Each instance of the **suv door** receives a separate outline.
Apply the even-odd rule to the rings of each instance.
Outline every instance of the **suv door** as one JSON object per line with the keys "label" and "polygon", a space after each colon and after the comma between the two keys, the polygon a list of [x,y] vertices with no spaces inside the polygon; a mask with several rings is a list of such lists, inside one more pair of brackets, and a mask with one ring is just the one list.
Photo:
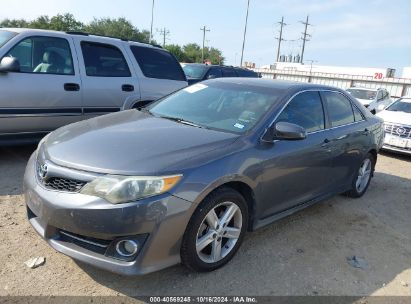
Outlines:
{"label": "suv door", "polygon": [[173,55],[167,51],[156,47],[136,45],[131,44],[129,49],[131,56],[135,59],[134,64],[136,70],[139,74],[141,94],[141,99],[145,104],[148,101],[153,101],[187,86],[187,82],[185,74],[181,66]]}
{"label": "suv door", "polygon": [[122,110],[124,105],[128,99],[140,99],[139,85],[135,72],[130,68],[131,64],[123,52],[121,43],[113,40],[108,43],[103,43],[99,40],[92,37],[87,37],[87,39],[78,39],[75,43],[80,55],[79,60],[83,86],[83,110],[86,118],[118,111]]}
{"label": "suv door", "polygon": [[331,144],[334,148],[333,163],[332,167],[329,173],[337,188],[346,189],[346,186],[352,182],[353,175],[359,166],[365,153],[367,153],[366,148],[370,146],[370,135],[364,115],[349,99],[340,92],[329,91],[325,91],[320,93],[324,100],[332,130]]}
{"label": "suv door", "polygon": [[27,36],[21,39],[6,52],[5,56],[11,56],[17,58],[20,64],[20,72],[10,72],[0,74],[0,134],[21,133],[39,133],[48,132],[62,126],[82,119],[81,103],[82,102],[79,71],[76,62],[76,54],[72,40],[63,38],[56,35],[38,36]]}
{"label": "suv door", "polygon": [[289,209],[296,205],[306,202],[327,192],[331,181],[329,174],[332,161],[332,150],[329,144],[329,140],[331,131],[326,129],[326,122],[323,105],[318,91],[307,91],[298,94],[293,98],[280,114],[273,124],[284,121],[297,124],[307,129],[307,138],[303,140],[278,140],[266,151],[267,157],[262,166],[264,170],[261,190],[264,204],[262,212],[264,217]]}

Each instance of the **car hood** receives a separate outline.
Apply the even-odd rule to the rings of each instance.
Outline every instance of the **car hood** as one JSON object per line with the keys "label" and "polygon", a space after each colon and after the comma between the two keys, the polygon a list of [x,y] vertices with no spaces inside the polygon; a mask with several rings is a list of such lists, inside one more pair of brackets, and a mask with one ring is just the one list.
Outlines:
{"label": "car hood", "polygon": [[45,139],[40,148],[40,153],[47,159],[58,165],[76,169],[99,173],[134,175],[142,175],[163,174],[185,169],[188,164],[193,163],[192,158],[200,156],[203,162],[207,153],[224,147],[234,142],[240,136],[230,133],[222,132],[186,125],[165,119],[154,117],[149,114],[133,110],[128,110],[91,119],[63,127],[53,132]]}
{"label": "car hood", "polygon": [[411,113],[410,113],[391,111],[390,111],[385,110],[378,113],[377,112],[377,116],[381,118],[386,122],[397,124],[407,125],[411,126]]}

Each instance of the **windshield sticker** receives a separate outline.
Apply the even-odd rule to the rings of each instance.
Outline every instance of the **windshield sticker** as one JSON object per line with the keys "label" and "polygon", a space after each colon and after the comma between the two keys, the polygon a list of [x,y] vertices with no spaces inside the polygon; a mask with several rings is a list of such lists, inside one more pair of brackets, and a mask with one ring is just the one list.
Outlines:
{"label": "windshield sticker", "polygon": [[244,127],[244,125],[239,123],[235,123],[237,124],[234,124],[234,127],[241,129],[245,128]]}
{"label": "windshield sticker", "polygon": [[189,93],[194,93],[198,91],[202,90],[208,87],[207,85],[201,84],[197,84],[190,86],[184,89],[184,91],[188,92]]}

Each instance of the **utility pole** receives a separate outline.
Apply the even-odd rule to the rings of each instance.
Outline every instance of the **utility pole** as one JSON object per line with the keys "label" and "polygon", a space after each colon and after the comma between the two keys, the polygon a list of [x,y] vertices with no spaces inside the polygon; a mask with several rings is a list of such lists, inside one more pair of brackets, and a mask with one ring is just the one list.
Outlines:
{"label": "utility pole", "polygon": [[149,40],[150,44],[152,42],[153,34],[153,24],[154,8],[154,0],[152,0],[152,5],[151,20],[150,36]]}
{"label": "utility pole", "polygon": [[284,41],[283,37],[282,39],[283,26],[288,25],[284,23],[284,17],[282,17],[281,22],[277,22],[280,24],[280,31],[279,36],[278,38],[274,38],[278,40],[278,46],[277,51],[276,62],[280,61],[279,60],[281,44],[282,41]]}
{"label": "utility pole", "polygon": [[304,31],[302,40],[303,40],[301,55],[301,61],[299,62],[303,63],[304,52],[305,50],[305,45],[306,41],[310,41],[309,40],[307,37],[307,36],[311,37],[311,35],[307,33],[308,26],[312,24],[309,24],[309,17],[308,14],[305,22],[301,21],[299,22],[305,25],[305,29]]}
{"label": "utility pole", "polygon": [[204,63],[204,52],[205,42],[205,38],[206,32],[210,32],[210,29],[207,29],[206,26],[204,26],[201,28],[199,29],[203,31],[203,36],[202,51],[202,62],[200,63]]}
{"label": "utility pole", "polygon": [[240,67],[242,67],[243,60],[243,56],[245,43],[247,27],[248,18],[249,8],[250,0],[248,0],[247,5],[246,17],[244,31],[243,41],[242,48],[240,64]]}
{"label": "utility pole", "polygon": [[163,47],[165,47],[167,35],[168,36],[170,33],[168,29],[164,27],[163,29],[159,30],[157,30],[160,34],[161,35],[163,36]]}

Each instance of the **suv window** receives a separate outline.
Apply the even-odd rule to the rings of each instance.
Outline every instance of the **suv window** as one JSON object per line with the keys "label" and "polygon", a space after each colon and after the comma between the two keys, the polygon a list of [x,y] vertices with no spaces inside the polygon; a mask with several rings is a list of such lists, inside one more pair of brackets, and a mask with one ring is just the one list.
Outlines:
{"label": "suv window", "polygon": [[102,77],[130,77],[131,75],[129,68],[125,59],[121,51],[117,47],[112,45],[92,42],[88,42],[82,41],[81,45],[85,66],[87,76]]}
{"label": "suv window", "polygon": [[383,91],[381,90],[379,91],[378,92],[377,97],[377,101],[381,101],[383,98]]}
{"label": "suv window", "polygon": [[180,65],[173,55],[166,51],[156,48],[135,46],[131,46],[130,48],[144,75],[145,76],[150,78],[165,79],[182,81],[186,81],[185,75]]}
{"label": "suv window", "polygon": [[237,75],[234,70],[235,69],[231,68],[225,67],[227,68],[222,68],[222,73],[223,77],[237,77]]}
{"label": "suv window", "polygon": [[37,73],[50,74],[73,75],[74,73],[73,62],[70,47],[68,42],[66,39],[54,37],[47,37],[40,36],[36,37],[32,37],[22,40],[9,51],[5,56],[11,56],[17,58],[20,64],[20,71],[24,73]]}
{"label": "suv window", "polygon": [[332,127],[335,127],[355,122],[352,106],[350,101],[345,97],[341,94],[336,92],[325,91],[323,94],[325,101],[327,105],[329,115],[331,122]]}
{"label": "suv window", "polygon": [[292,100],[286,107],[280,115],[277,120],[277,122],[283,121],[296,124],[305,128],[307,132],[313,132],[325,129],[325,123],[324,112],[322,104],[319,93],[310,91],[301,93],[292,99]]}
{"label": "suv window", "polygon": [[222,73],[220,68],[215,67],[211,67],[207,73],[205,79],[220,78],[222,77]]}
{"label": "suv window", "polygon": [[386,99],[389,97],[389,93],[385,90],[383,90],[383,97],[381,98]]}
{"label": "suv window", "polygon": [[250,70],[238,68],[235,69],[235,70],[239,78],[240,77],[252,77],[257,78],[258,76],[259,75],[255,72]]}

